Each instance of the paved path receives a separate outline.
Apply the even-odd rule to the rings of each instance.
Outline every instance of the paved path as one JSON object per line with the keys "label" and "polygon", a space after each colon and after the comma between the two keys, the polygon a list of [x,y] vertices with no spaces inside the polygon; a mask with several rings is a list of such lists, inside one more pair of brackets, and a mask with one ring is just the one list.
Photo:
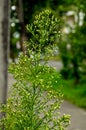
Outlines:
{"label": "paved path", "polygon": [[61,70],[63,66],[61,62],[62,61],[57,61],[59,62],[51,60],[48,62],[49,65],[55,68],[59,71]]}
{"label": "paved path", "polygon": [[61,114],[65,113],[66,114],[70,114],[71,116],[71,123],[69,127],[68,126],[68,130],[86,130],[86,111],[82,109],[77,107],[70,103],[66,101],[64,101],[61,108]]}

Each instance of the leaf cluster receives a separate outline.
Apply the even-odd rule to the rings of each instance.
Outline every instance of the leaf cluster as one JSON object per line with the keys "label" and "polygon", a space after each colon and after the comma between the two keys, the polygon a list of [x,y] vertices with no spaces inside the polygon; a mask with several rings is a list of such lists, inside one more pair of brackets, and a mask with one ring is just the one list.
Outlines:
{"label": "leaf cluster", "polygon": [[30,41],[29,39],[28,46],[29,48],[35,50],[33,51],[38,51],[40,50],[44,52],[46,47],[48,46],[52,46],[54,43],[56,39],[56,36],[57,38],[60,34],[59,29],[60,31],[59,27],[60,29],[59,25],[59,21],[57,17],[55,17],[55,16],[51,10],[46,10],[42,11],[39,15],[36,15],[32,24],[27,25],[27,30],[30,36]]}

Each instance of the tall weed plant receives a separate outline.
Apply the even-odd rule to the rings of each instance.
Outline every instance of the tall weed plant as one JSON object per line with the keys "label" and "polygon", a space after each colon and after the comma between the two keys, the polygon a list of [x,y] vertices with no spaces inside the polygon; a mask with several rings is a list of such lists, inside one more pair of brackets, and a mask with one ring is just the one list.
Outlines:
{"label": "tall weed plant", "polygon": [[11,64],[9,70],[13,75],[15,79],[15,83],[13,85],[10,89],[10,92],[8,100],[6,105],[1,107],[1,112],[5,112],[6,113],[6,117],[5,117],[0,121],[0,125],[1,127],[3,123],[4,125],[4,129],[7,130],[66,130],[66,129],[69,124],[69,120],[70,116],[69,115],[65,115],[61,116],[60,113],[60,109],[59,111],[63,98],[62,100],[63,94],[58,90],[56,91],[53,89],[54,85],[58,87],[61,83],[61,77],[59,73],[52,67],[48,66],[47,62],[50,55],[52,55],[52,49],[54,45],[56,37],[57,36],[58,38],[59,34],[59,22],[58,20],[50,10],[43,10],[39,15],[35,16],[35,18],[32,24],[28,25],[27,26],[27,30],[30,34],[30,38],[28,42],[25,42],[26,51],[26,55],[20,54],[20,55],[17,62]]}

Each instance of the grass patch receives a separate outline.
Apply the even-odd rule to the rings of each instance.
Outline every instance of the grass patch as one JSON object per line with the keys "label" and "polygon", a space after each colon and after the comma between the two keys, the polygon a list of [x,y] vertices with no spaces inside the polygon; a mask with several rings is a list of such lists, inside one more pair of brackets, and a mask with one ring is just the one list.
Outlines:
{"label": "grass patch", "polygon": [[58,87],[60,88],[55,87],[54,89],[61,89],[64,95],[64,99],[65,99],[80,107],[86,109],[86,83],[80,84],[74,86],[74,84],[73,80],[64,80],[63,83],[63,87]]}

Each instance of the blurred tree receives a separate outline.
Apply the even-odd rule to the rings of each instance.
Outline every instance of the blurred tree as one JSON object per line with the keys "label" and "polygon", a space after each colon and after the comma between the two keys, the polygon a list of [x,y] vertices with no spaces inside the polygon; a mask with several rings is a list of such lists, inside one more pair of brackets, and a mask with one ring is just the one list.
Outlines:
{"label": "blurred tree", "polygon": [[[86,24],[85,20],[86,12],[85,6],[85,2],[84,2],[81,0],[77,3],[77,0],[75,0],[75,2],[74,0],[70,6],[70,10],[68,10],[68,13],[66,13],[64,21],[64,30],[62,31],[65,31],[64,36],[64,37],[61,42],[60,44],[59,42],[59,48],[61,53],[61,57],[63,62],[64,68],[62,69],[62,73],[66,79],[67,78],[74,77],[75,79],[75,83],[79,83],[82,78],[82,73],[85,72],[84,68],[83,68],[85,65],[85,61],[86,63],[85,59],[86,57],[85,58],[86,53],[84,48],[86,47],[86,42],[85,33],[82,32],[83,28],[83,26],[85,30],[85,24]],[[70,14],[73,13],[73,15]]]}
{"label": "blurred tree", "polygon": [[20,31],[20,47],[22,48],[20,48],[23,53],[24,53],[24,48],[23,44],[25,39],[25,31],[26,33],[25,28],[24,18],[23,5],[22,0],[17,0],[16,5],[18,6],[16,6],[17,8],[17,12],[20,25],[21,30]]}
{"label": "blurred tree", "polygon": [[[1,5],[0,10],[0,15],[1,13],[0,18],[0,102],[1,104],[5,104],[6,103],[7,93],[8,74],[7,75],[8,63],[8,55],[9,39],[9,9],[10,1],[8,0],[0,0],[0,7]],[[5,115],[4,113],[0,113],[0,117],[1,117]],[[4,129],[3,127],[2,129]]]}

